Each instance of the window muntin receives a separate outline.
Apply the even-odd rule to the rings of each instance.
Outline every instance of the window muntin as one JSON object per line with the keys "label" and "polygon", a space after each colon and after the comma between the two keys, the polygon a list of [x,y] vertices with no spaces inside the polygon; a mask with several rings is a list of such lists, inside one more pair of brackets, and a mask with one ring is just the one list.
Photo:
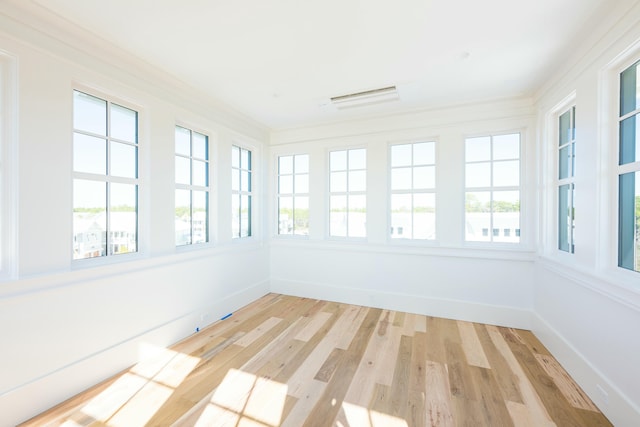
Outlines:
{"label": "window muntin", "polygon": [[470,138],[465,139],[465,241],[518,243],[520,239],[520,133],[501,135],[494,135]]}
{"label": "window muntin", "polygon": [[138,113],[131,109],[104,99],[77,90],[73,91],[73,101],[73,259],[83,259],[129,253],[138,251]]}
{"label": "window muntin", "polygon": [[252,151],[238,146],[232,146],[232,237],[237,238],[250,237],[252,234],[251,213],[252,205]]}
{"label": "window muntin", "polygon": [[397,144],[391,146],[390,186],[391,190],[391,219],[390,236],[394,239],[414,239],[431,240],[435,239],[436,226],[435,207],[436,168],[435,163],[435,142],[415,142],[417,143]]}
{"label": "window muntin", "polygon": [[334,151],[329,153],[330,175],[329,185],[330,193],[330,219],[329,230],[330,236],[341,237],[366,237],[366,148]]}
{"label": "window muntin", "polygon": [[175,197],[175,242],[177,246],[204,243],[209,242],[209,195],[210,191],[209,182],[209,149],[208,136],[181,126],[175,126],[175,178],[176,182]]}
{"label": "window muntin", "polygon": [[278,234],[283,235],[294,235],[307,236],[309,233],[309,155],[305,154],[291,155],[278,157]]}
{"label": "window muntin", "polygon": [[619,146],[618,168],[618,266],[627,269],[640,272],[640,127],[638,123],[640,116],[640,60],[623,71],[620,76]]}
{"label": "window muntin", "polygon": [[558,189],[558,210],[557,214],[558,234],[558,249],[570,253],[574,253],[575,209],[574,199],[575,195],[575,164],[576,146],[575,113],[576,109],[574,105],[558,117],[558,143],[557,147],[558,159],[557,185]]}

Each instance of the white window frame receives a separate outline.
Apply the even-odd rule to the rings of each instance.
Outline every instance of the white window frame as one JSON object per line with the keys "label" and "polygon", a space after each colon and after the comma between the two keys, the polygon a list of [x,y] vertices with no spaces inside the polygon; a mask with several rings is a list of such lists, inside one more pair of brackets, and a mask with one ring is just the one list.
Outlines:
{"label": "white window frame", "polygon": [[[388,201],[388,229],[387,237],[389,242],[396,243],[407,243],[432,244],[438,240],[437,231],[438,226],[437,213],[438,208],[437,201],[438,171],[438,141],[434,138],[425,138],[407,141],[396,141],[389,144],[388,149],[388,186],[389,190]],[[415,225],[413,203],[411,212],[412,220],[412,237],[392,237],[392,199],[394,194],[407,194],[413,196],[417,194],[433,194],[435,201],[435,238],[414,238],[414,223]],[[433,188],[415,189],[413,183],[413,174],[414,168],[423,166],[434,167],[435,180],[435,184]],[[415,164],[413,160],[413,154],[414,146],[421,143],[429,143],[434,144],[434,163],[430,164]],[[394,167],[392,164],[392,147],[400,145],[411,145],[412,157],[411,165],[407,166]],[[411,173],[412,189],[393,190],[392,185],[392,174],[394,169],[410,169]]]}
{"label": "white window frame", "polygon": [[[365,206],[367,206],[368,200],[367,194],[368,190],[368,159],[369,151],[366,146],[354,146],[352,147],[336,147],[328,149],[327,154],[327,193],[328,197],[327,202],[327,217],[326,232],[329,239],[338,240],[366,241],[368,237],[369,233],[366,219],[365,222],[365,236],[349,236],[348,201],[350,196],[365,196]],[[347,196],[347,227],[345,236],[333,235],[331,228],[331,196]],[[346,151],[347,160],[346,169],[333,172],[345,172],[347,175],[347,187],[346,191],[334,192],[331,191],[331,153]],[[365,171],[365,191],[349,191],[349,172],[357,172],[360,171]],[[349,169],[349,151],[365,150],[365,155],[366,163],[364,169]],[[365,219],[369,212],[365,212]]]}
{"label": "white window frame", "polygon": [[[489,247],[496,248],[503,247],[507,248],[518,247],[524,247],[527,239],[525,231],[524,209],[526,204],[524,199],[525,193],[524,176],[525,178],[525,135],[526,133],[524,129],[517,129],[508,131],[487,132],[465,135],[463,141],[463,158],[464,164],[463,171],[463,222],[462,237],[465,246],[474,247]],[[486,137],[491,138],[491,159],[488,161],[492,167],[495,161],[493,157],[493,138],[495,137],[519,134],[519,186],[511,186],[497,187],[493,185],[493,169],[491,166],[491,185],[487,187],[467,187],[466,182],[466,165],[473,162],[467,162],[466,153],[466,145],[467,139]],[[488,230],[489,241],[466,240],[466,192],[480,192],[486,191],[491,193],[490,203],[493,203],[493,193],[497,191],[517,191],[519,194],[519,238],[518,242],[514,242],[494,241],[494,227],[493,222],[494,212],[491,212],[489,229]],[[496,161],[510,161],[507,159],[502,159]]]}
{"label": "white window frame", "polygon": [[[72,189],[76,179],[86,180],[106,183],[109,187],[111,183],[119,184],[131,184],[136,186],[136,251],[119,254],[111,254],[108,240],[110,231],[108,220],[106,229],[107,239],[106,254],[102,256],[74,259],[72,250],[71,254],[72,264],[78,267],[101,265],[130,260],[142,256],[144,245],[143,241],[142,211],[141,203],[143,199],[141,191],[142,160],[141,143],[142,138],[141,131],[141,116],[142,108],[122,99],[80,84],[74,84],[71,91],[72,101],[71,99],[72,117],[74,113],[73,96],[74,92],[80,92],[107,102],[107,130],[110,126],[110,105],[114,104],[136,112],[137,120],[137,139],[135,145],[137,149],[136,164],[136,178],[129,178],[113,176],[108,169],[105,175],[74,171],[73,158],[72,158],[71,173],[72,177],[71,182]],[[73,136],[77,132],[72,123],[71,130],[72,155],[73,157]],[[111,141],[120,141],[117,139],[113,139],[109,133],[106,137],[109,151]],[[110,197],[107,189],[107,198],[106,213],[108,218],[110,203]],[[73,217],[71,240],[73,245]],[[74,199],[72,190],[72,211]],[[80,133],[90,135],[92,134],[80,131]]]}
{"label": "white window frame", "polygon": [[18,164],[17,157],[18,153],[17,124],[17,59],[0,50],[0,210],[0,280],[11,280],[17,276],[18,224],[18,193],[17,170]]}
{"label": "white window frame", "polygon": [[[174,129],[180,128],[189,131],[190,139],[190,156],[180,154],[174,151],[174,158],[185,158],[189,160],[190,166],[190,184],[179,183],[175,179],[175,190],[184,190],[189,191],[192,197],[193,191],[200,191],[205,192],[206,198],[206,206],[205,217],[206,225],[204,242],[193,242],[193,198],[190,196],[190,226],[191,238],[190,242],[180,245],[176,243],[176,247],[180,248],[191,247],[201,247],[205,246],[211,242],[211,200],[212,202],[211,189],[212,167],[211,156],[212,152],[211,147],[211,139],[208,133],[198,130],[191,126],[177,123]],[[193,184],[193,161],[204,161],[206,173],[206,185],[202,186]],[[205,138],[206,159],[194,157],[193,150],[193,133],[197,133]]]}
{"label": "white window frame", "polygon": [[[575,254],[575,185],[576,179],[575,172],[577,133],[575,125],[576,108],[575,99],[561,107],[554,116],[555,120],[555,136],[554,140],[555,156],[555,168],[554,172],[555,190],[555,231],[556,241],[555,246],[558,251],[568,254]],[[573,211],[571,217],[572,223],[567,238],[568,250],[564,250],[560,246],[560,188],[568,184],[570,188],[569,204]],[[564,144],[560,146],[560,117],[569,112],[570,122],[570,129],[573,129],[573,136]],[[573,158],[570,164],[567,177],[560,179],[560,171],[561,149],[568,147]]]}
{"label": "white window frame", "polygon": [[[231,223],[231,235],[233,240],[243,240],[250,239],[255,236],[255,223],[254,219],[255,203],[255,183],[256,168],[254,167],[256,163],[256,150],[253,148],[240,143],[234,142],[231,147],[231,158],[234,155],[234,149],[239,149],[240,163],[242,158],[242,151],[247,151],[249,154],[249,168],[243,168],[241,162],[238,167],[233,166],[233,158],[231,160],[231,173],[233,181],[233,175],[237,170],[239,174],[239,186],[238,190],[234,190],[232,184],[231,189],[231,206],[232,210]],[[243,196],[248,196],[249,204],[249,211],[247,217],[249,222],[248,235],[242,236],[242,214],[238,218],[238,234],[234,233],[233,226],[233,221],[237,214],[233,209],[233,200],[236,196],[240,196],[241,201]],[[242,191],[242,172],[248,172],[249,182],[248,191]]]}
{"label": "white window frame", "polygon": [[615,135],[613,142],[612,168],[614,172],[612,177],[613,185],[613,217],[615,225],[611,235],[613,236],[612,265],[616,270],[622,272],[623,276],[626,276],[637,281],[640,270],[633,270],[620,266],[619,259],[620,254],[619,229],[620,224],[619,221],[620,194],[619,179],[623,174],[632,173],[640,174],[640,160],[622,165],[619,164],[620,152],[620,123],[625,119],[636,116],[640,119],[640,106],[620,117],[620,100],[621,90],[620,79],[621,73],[637,63],[640,69],[640,53],[636,47],[635,54],[628,55],[625,61],[620,63],[615,69],[615,91],[613,97],[615,101],[613,111]]}
{"label": "white window frame", "polygon": [[[307,175],[308,180],[310,176],[311,157],[308,152],[301,152],[292,154],[281,154],[276,156],[275,161],[275,176],[276,180],[275,184],[276,202],[276,230],[275,235],[281,238],[287,238],[308,239],[310,231],[306,234],[295,233],[295,220],[296,198],[306,197],[309,205],[310,201],[310,189],[308,183],[307,192],[298,192],[296,186],[296,176]],[[280,233],[280,197],[291,197],[293,205],[294,215],[292,233]],[[291,174],[281,174],[280,169],[280,159],[283,157],[292,157],[293,167]],[[293,181],[291,193],[282,193],[280,190],[280,178],[283,176],[291,176]],[[308,160],[307,172],[296,172],[295,161],[298,156],[306,156]]]}

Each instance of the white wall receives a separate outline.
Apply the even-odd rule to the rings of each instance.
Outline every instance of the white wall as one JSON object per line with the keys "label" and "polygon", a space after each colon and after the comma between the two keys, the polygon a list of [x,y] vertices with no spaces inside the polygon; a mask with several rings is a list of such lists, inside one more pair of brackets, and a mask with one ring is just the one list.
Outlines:
{"label": "white wall", "polygon": [[[17,71],[15,76],[4,75],[17,90],[18,117],[14,127],[14,145],[18,150],[16,175],[8,177],[18,185],[17,206],[4,206],[2,218],[15,211],[11,230],[3,230],[5,235],[18,234],[16,265],[11,277],[0,282],[0,425],[14,425],[135,363],[143,345],[167,346],[269,292],[269,258],[261,212],[262,196],[258,197],[255,215],[257,237],[240,242],[231,240],[230,191],[230,166],[231,144],[242,142],[254,148],[257,186],[260,191],[265,171],[261,163],[268,131],[236,113],[208,103],[195,91],[150,70],[133,58],[115,58],[105,54],[94,57],[0,14],[0,48]],[[72,89],[77,87],[132,103],[139,113],[140,165],[140,253],[102,260],[83,267],[72,261]],[[200,248],[176,248],[174,242],[174,127],[178,122],[210,135],[213,173],[211,177],[216,189],[212,194],[211,222],[213,242]]]}
{"label": "white wall", "polygon": [[[308,240],[276,235],[278,230],[272,227],[271,260],[271,286],[273,291],[452,318],[529,328],[533,288],[533,242],[536,236],[534,200],[532,192],[535,160],[534,137],[534,108],[526,99],[513,99],[395,116],[273,132],[270,154],[271,188],[275,194],[277,156],[308,153],[310,157],[310,233]],[[512,131],[522,133],[523,187],[522,243],[507,245],[475,245],[464,242],[464,137]],[[390,142],[436,141],[436,199],[437,241],[393,241],[388,237],[389,223],[388,153]],[[364,146],[367,152],[367,238],[360,240],[339,240],[328,236],[328,150]],[[275,200],[273,196],[270,210],[270,224],[277,224]]]}
{"label": "white wall", "polygon": [[[640,4],[636,1],[618,2],[614,14],[585,35],[584,42],[576,48],[576,53],[538,93],[539,142],[539,182],[541,229],[539,248],[541,259],[535,264],[534,309],[533,332],[538,336],[616,426],[640,426],[640,332],[640,274],[617,268],[616,226],[617,180],[615,173],[616,155],[617,69],[624,61],[640,59]],[[577,136],[575,254],[567,254],[556,250],[556,198],[555,177],[557,173],[554,132],[557,125],[551,113],[570,93],[575,95]]]}

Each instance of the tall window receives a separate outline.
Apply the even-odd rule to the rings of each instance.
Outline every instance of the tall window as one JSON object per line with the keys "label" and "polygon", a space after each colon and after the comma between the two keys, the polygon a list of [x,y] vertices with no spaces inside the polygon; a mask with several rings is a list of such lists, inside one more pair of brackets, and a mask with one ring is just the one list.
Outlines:
{"label": "tall window", "polygon": [[574,203],[575,185],[574,181],[575,173],[575,105],[559,116],[558,151],[558,248],[563,251],[574,253],[575,208]]}
{"label": "tall window", "polygon": [[466,162],[465,175],[466,188],[465,197],[465,241],[496,242],[520,242],[520,134],[516,134],[498,135],[469,138],[465,140],[465,158]]}
{"label": "tall window", "polygon": [[391,146],[391,225],[390,234],[392,238],[421,239],[435,239],[435,229],[436,225],[435,216],[435,142],[418,142],[420,143],[401,144]]}
{"label": "tall window", "polygon": [[180,126],[176,126],[175,133],[175,176],[176,180],[175,201],[175,231],[176,245],[187,245],[207,242],[209,233],[208,221],[209,213],[209,159],[208,140],[207,136]]}
{"label": "tall window", "polygon": [[309,156],[305,154],[299,155],[279,156],[278,161],[278,231],[281,235],[309,235]]}
{"label": "tall window", "polygon": [[619,187],[618,212],[618,265],[623,268],[640,272],[640,139],[638,122],[640,117],[640,61],[623,71],[620,75],[619,147],[618,177]]}
{"label": "tall window", "polygon": [[80,259],[136,252],[138,247],[138,115],[136,111],[118,104],[75,90],[73,94],[74,103],[73,136],[73,259]]}
{"label": "tall window", "polygon": [[232,148],[232,237],[237,238],[248,237],[252,235],[251,220],[252,198],[252,155],[251,151],[234,145]]}
{"label": "tall window", "polygon": [[366,237],[366,149],[351,149],[330,152],[330,223],[329,228],[331,236],[350,237]]}

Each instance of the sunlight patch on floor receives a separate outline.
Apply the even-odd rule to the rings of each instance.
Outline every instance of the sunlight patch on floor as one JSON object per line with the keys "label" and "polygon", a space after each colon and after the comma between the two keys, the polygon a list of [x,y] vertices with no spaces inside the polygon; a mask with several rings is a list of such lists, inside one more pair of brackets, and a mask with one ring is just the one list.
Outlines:
{"label": "sunlight patch on floor", "polygon": [[280,425],[288,390],[286,385],[261,377],[231,368],[220,385],[213,394],[209,403],[198,420],[197,426],[248,426],[275,427]]}
{"label": "sunlight patch on floor", "polygon": [[[195,368],[201,359],[164,348],[144,343],[140,345],[140,362],[133,367],[102,392],[91,400],[82,408],[81,413],[86,417],[94,421],[105,423],[110,426],[145,425],[171,396],[174,391]],[[63,426],[72,427],[86,424],[80,421],[68,420]]]}
{"label": "sunlight patch on floor", "polygon": [[343,402],[342,407],[348,424],[343,426],[338,422],[338,427],[408,427],[406,420],[386,414],[371,410],[364,407],[346,402]]}

